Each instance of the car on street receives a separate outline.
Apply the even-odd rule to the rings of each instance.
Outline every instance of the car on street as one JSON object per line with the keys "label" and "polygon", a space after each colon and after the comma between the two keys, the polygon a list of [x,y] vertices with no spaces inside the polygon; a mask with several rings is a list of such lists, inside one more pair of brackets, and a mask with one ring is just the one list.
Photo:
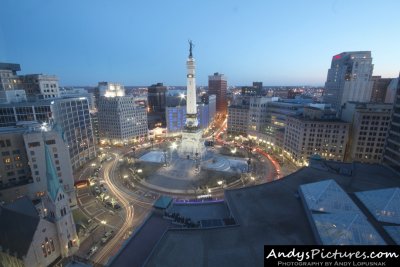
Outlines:
{"label": "car on street", "polygon": [[96,194],[100,194],[101,192],[100,188],[96,186],[94,190]]}
{"label": "car on street", "polygon": [[94,246],[88,251],[87,256],[88,260],[98,249],[98,248],[96,245]]}

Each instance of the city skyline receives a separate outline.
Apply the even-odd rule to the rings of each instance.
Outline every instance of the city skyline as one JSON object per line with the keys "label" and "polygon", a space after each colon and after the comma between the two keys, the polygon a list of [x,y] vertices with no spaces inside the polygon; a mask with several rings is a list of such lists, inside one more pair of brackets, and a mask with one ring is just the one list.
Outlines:
{"label": "city skyline", "polygon": [[21,64],[22,73],[41,73],[58,75],[61,85],[76,85],[95,86],[97,82],[106,80],[131,85],[147,86],[159,82],[172,86],[184,85],[185,68],[184,63],[187,56],[187,40],[192,39],[195,45],[193,55],[198,61],[198,85],[207,85],[207,76],[219,71],[227,76],[229,86],[250,84],[254,81],[261,81],[266,85],[324,85],[332,56],[347,51],[372,51],[374,74],[384,77],[398,77],[400,53],[396,46],[400,39],[395,33],[397,29],[394,19],[400,3],[396,1],[376,2],[367,4],[361,1],[309,1],[298,3],[287,1],[268,3],[257,1],[247,4],[238,1],[200,2],[191,1],[185,4],[175,1],[148,3],[113,2],[107,1],[86,2],[74,1],[55,3],[48,1],[26,1],[19,3],[12,1],[4,1],[0,13],[0,61]]}

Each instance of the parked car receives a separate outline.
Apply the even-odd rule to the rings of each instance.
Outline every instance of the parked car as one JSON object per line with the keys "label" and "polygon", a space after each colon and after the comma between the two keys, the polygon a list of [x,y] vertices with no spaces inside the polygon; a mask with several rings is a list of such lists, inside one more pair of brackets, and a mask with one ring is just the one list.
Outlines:
{"label": "parked car", "polygon": [[96,194],[100,194],[101,192],[100,188],[96,186],[95,189],[94,189]]}
{"label": "parked car", "polygon": [[102,238],[101,241],[102,244],[104,244],[110,240],[113,235],[114,230],[113,232],[113,230],[106,232]]}
{"label": "parked car", "polygon": [[93,246],[88,252],[87,254],[87,258],[90,258],[98,249],[98,247],[97,246]]}

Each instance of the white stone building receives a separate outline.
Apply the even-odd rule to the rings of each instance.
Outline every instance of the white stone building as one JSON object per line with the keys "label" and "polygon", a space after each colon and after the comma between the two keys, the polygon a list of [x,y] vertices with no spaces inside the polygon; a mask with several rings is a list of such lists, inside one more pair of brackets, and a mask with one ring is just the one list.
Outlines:
{"label": "white stone building", "polygon": [[113,144],[118,144],[131,143],[146,138],[148,134],[147,117],[146,108],[135,103],[135,97],[131,96],[121,96],[109,97],[103,96],[99,98],[98,113],[99,134],[101,142],[105,142]]}

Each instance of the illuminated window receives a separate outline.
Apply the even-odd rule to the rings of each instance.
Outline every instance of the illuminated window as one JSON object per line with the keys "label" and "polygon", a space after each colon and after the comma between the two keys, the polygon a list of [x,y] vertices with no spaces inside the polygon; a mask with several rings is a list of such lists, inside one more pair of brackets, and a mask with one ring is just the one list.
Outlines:
{"label": "illuminated window", "polygon": [[5,157],[4,159],[3,157],[3,162],[6,164],[10,164],[11,162],[11,158],[9,157]]}

